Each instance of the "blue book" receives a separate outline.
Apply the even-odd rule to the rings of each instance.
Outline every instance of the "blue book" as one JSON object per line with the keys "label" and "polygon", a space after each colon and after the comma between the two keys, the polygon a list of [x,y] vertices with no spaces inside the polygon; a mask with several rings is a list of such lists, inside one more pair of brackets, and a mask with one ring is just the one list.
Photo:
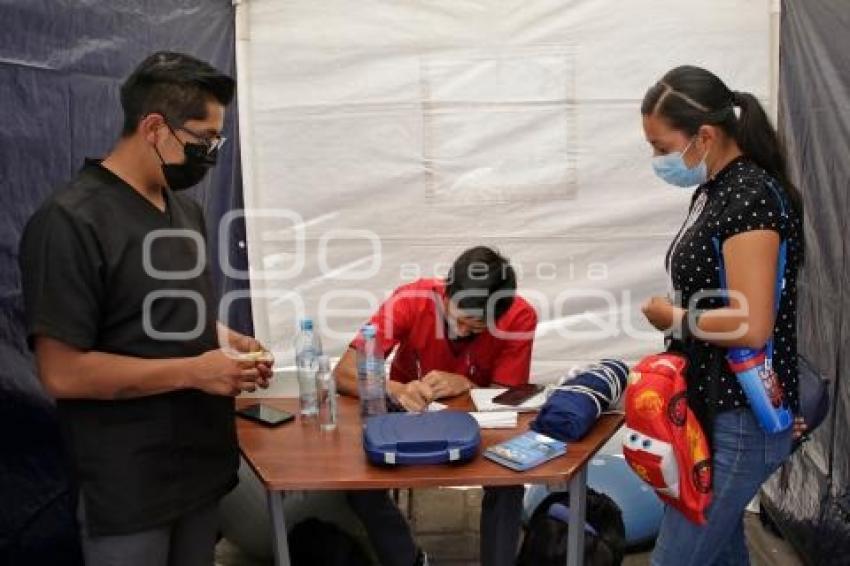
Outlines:
{"label": "blue book", "polygon": [[493,461],[517,471],[525,471],[566,453],[567,449],[566,443],[533,431],[528,431],[518,436],[488,448],[484,452],[484,456]]}

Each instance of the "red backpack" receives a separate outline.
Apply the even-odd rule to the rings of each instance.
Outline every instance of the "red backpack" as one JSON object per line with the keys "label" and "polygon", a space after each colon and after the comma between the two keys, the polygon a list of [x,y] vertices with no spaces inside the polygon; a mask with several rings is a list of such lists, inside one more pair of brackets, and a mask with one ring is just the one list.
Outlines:
{"label": "red backpack", "polygon": [[706,522],[704,513],[711,500],[711,485],[712,469],[709,443],[697,419],[687,404],[685,373],[688,363],[683,356],[671,352],[647,356],[631,370],[625,396],[626,435],[623,442],[624,456],[631,468],[652,487],[663,501],[677,509],[694,523],[702,525]]}

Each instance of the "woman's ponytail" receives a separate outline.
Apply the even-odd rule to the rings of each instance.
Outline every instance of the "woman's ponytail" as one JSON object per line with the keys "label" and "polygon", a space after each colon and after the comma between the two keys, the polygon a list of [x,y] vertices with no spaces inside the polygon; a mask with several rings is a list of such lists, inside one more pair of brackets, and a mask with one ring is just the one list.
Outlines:
{"label": "woman's ponytail", "polygon": [[802,197],[791,181],[788,173],[786,157],[778,136],[762,106],[756,97],[750,93],[735,90],[732,94],[732,104],[740,109],[734,133],[734,137],[743,154],[751,159],[770,174],[783,186],[796,210],[802,215]]}
{"label": "woman's ponytail", "polygon": [[657,83],[647,91],[641,106],[642,115],[659,114],[668,120],[673,127],[691,136],[695,136],[702,125],[708,124],[718,127],[735,140],[744,155],[751,159],[779,182],[785,190],[798,213],[802,218],[803,209],[801,195],[791,181],[788,172],[786,158],[777,134],[757,98],[749,93],[730,90],[722,80],[706,69],[692,66],[680,66],[671,70]]}

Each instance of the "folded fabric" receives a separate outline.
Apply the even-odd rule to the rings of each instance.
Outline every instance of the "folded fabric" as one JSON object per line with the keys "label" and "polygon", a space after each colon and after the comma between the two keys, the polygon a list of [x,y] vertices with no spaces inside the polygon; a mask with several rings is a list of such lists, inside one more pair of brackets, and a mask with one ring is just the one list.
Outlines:
{"label": "folded fabric", "polygon": [[603,360],[599,363],[579,371],[573,376],[566,378],[559,386],[552,388],[552,392],[537,417],[530,425],[533,430],[563,441],[575,441],[584,437],[593,426],[601,414],[608,410],[618,402],[625,388],[628,376],[628,368],[623,362],[615,360]]}

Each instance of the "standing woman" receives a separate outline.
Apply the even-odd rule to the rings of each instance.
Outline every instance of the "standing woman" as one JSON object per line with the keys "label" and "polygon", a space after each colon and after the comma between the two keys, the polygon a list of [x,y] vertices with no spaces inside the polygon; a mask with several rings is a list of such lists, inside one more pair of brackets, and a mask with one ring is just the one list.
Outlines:
{"label": "standing woman", "polygon": [[[675,187],[695,187],[688,217],[667,252],[666,263],[672,294],[671,299],[655,297],[644,305],[644,314],[657,329],[672,331],[682,340],[689,359],[688,401],[712,441],[713,471],[713,497],[704,526],[696,525],[668,506],[652,558],[652,565],[664,566],[749,564],[742,517],[746,507],[764,482],[789,455],[793,437],[805,427],[799,420],[792,429],[772,435],[762,430],[725,358],[728,347],[762,348],[772,336],[774,345],[773,365],[791,411],[798,413],[796,333],[796,277],[802,258],[802,208],[800,196],[788,178],[784,155],[776,134],[758,100],[750,93],[730,90],[717,76],[704,69],[685,65],[671,70],[646,93],[641,109],[646,139],[654,149],[653,166],[658,176]],[[785,284],[777,312],[774,303],[780,242],[787,241]],[[720,243],[729,295],[728,305],[717,291],[722,288],[715,241]]]}

